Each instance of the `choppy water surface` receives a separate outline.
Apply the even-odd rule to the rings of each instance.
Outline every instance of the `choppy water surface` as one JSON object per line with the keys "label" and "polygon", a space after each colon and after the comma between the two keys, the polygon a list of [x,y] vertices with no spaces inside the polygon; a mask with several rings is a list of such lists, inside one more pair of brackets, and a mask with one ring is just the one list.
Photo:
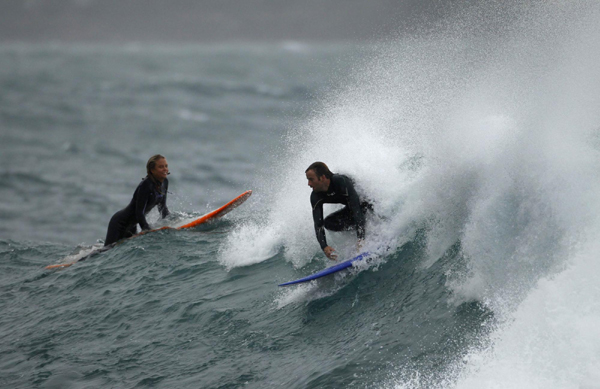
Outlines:
{"label": "choppy water surface", "polygon": [[[0,213],[0,386],[18,388],[142,387],[179,388],[598,388],[600,296],[596,284],[600,199],[598,141],[600,94],[598,4],[583,2],[570,5],[538,4],[509,8],[515,15],[510,25],[469,23],[478,11],[489,17],[500,11],[488,5],[458,14],[433,33],[369,46],[295,43],[213,46],[37,46],[21,44],[0,47],[1,196]],[[377,212],[369,219],[366,249],[389,248],[387,252],[357,267],[313,283],[287,288],[275,286],[331,265],[320,252],[314,234],[304,170],[314,160],[324,160],[334,171],[352,175]],[[245,204],[216,223],[191,230],[155,232],[131,240],[62,271],[46,271],[44,266],[70,259],[103,239],[110,216],[128,203],[150,155],[166,154],[171,169],[169,207],[173,214],[163,222],[153,212],[149,219],[156,227],[207,213],[249,188],[255,192]],[[353,256],[353,233],[328,233],[329,240],[343,258]]]}

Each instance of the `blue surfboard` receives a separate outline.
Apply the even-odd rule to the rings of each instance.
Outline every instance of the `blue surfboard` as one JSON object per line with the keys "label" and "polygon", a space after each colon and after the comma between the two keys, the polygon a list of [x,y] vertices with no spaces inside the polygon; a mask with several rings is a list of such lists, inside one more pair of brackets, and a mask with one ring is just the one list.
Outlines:
{"label": "blue surfboard", "polygon": [[359,261],[369,256],[370,254],[369,252],[365,252],[349,260],[340,263],[308,276],[300,279],[280,284],[277,286],[287,286],[306,282],[314,280],[337,272],[347,268],[351,266],[354,262]]}

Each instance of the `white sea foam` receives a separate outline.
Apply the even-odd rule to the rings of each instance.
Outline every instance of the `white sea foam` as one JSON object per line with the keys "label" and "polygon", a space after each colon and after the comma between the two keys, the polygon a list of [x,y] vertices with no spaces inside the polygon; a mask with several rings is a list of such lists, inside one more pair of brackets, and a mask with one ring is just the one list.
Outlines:
{"label": "white sea foam", "polygon": [[[469,272],[452,276],[446,285],[454,294],[454,302],[479,300],[495,313],[490,335],[460,363],[449,368],[447,377],[436,383],[428,382],[427,387],[572,388],[596,386],[600,380],[595,369],[600,359],[600,315],[598,305],[599,290],[593,277],[598,271],[596,242],[600,226],[600,156],[598,152],[600,116],[599,25],[600,6],[594,2],[513,4],[484,4],[456,17],[442,32],[391,43],[376,57],[364,63],[316,109],[312,119],[290,131],[262,185],[271,194],[262,220],[242,226],[229,238],[221,260],[229,267],[247,265],[247,251],[255,252],[253,263],[266,259],[273,250],[283,249],[286,259],[299,268],[320,253],[313,230],[304,170],[312,161],[325,161],[333,171],[353,175],[359,188],[385,218],[371,221],[368,240],[399,246],[417,228],[426,229],[427,256],[421,266],[428,267],[458,241]],[[308,299],[309,287],[285,293],[278,298],[277,307]],[[417,370],[390,384],[396,387],[424,387]],[[343,247],[352,243],[352,234],[327,233],[332,246]],[[480,12],[491,20],[472,19]]]}
{"label": "white sea foam", "polygon": [[490,345],[482,350],[473,351],[464,360],[465,366],[455,387],[463,388],[600,388],[600,376],[597,368],[600,363],[600,292],[595,275],[600,269],[597,259],[600,244],[593,243],[572,256],[569,268],[555,276],[541,279],[506,322],[492,334]]}
{"label": "white sea foam", "polygon": [[[600,290],[593,279],[599,268],[597,263],[600,204],[598,132],[600,121],[600,73],[597,66],[600,55],[597,44],[600,34],[597,21],[600,9],[597,3],[579,2],[574,4],[543,3],[527,6],[523,15],[514,14],[516,21],[509,33],[496,42],[490,41],[485,57],[474,56],[483,66],[466,68],[461,59],[449,58],[440,67],[457,80],[453,99],[440,111],[447,118],[433,135],[417,135],[415,143],[424,142],[425,167],[409,192],[404,207],[415,209],[430,220],[427,237],[429,256],[424,265],[433,264],[449,244],[458,240],[468,264],[468,273],[453,277],[447,285],[454,293],[455,302],[479,300],[494,312],[490,338],[483,339],[464,359],[449,368],[445,379],[424,383],[417,369],[402,374],[404,378],[394,380],[391,386],[398,388],[585,388],[600,387],[600,377],[597,372],[600,355],[600,312],[598,301]],[[439,43],[452,43],[453,30],[434,43],[435,54],[422,44],[422,57],[437,58],[445,49]],[[454,44],[472,45],[476,51],[479,39],[462,33]]]}

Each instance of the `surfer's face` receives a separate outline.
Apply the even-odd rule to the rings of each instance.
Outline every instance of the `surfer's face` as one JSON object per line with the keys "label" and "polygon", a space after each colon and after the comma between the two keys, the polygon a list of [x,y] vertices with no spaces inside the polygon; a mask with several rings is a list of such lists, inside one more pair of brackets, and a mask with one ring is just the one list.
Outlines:
{"label": "surfer's face", "polygon": [[158,160],[157,159],[155,166],[152,170],[152,175],[158,180],[162,182],[167,176],[169,172],[167,159],[163,158]]}
{"label": "surfer's face", "polygon": [[326,176],[317,177],[315,171],[311,169],[306,172],[306,177],[308,181],[308,186],[312,188],[313,191],[319,192],[323,192],[328,190],[330,180],[325,177]]}

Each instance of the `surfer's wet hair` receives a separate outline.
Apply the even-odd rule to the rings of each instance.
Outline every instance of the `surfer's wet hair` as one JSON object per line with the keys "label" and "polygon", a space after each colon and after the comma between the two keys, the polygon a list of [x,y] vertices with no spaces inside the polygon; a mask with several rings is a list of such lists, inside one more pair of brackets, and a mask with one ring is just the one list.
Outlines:
{"label": "surfer's wet hair", "polygon": [[152,176],[152,171],[155,167],[158,160],[163,159],[165,159],[165,157],[159,154],[158,154],[151,156],[147,163],[146,167],[148,176]]}
{"label": "surfer's wet hair", "polygon": [[324,175],[326,178],[331,179],[333,175],[333,173],[331,172],[326,164],[322,162],[314,162],[306,169],[305,173],[306,173],[310,170],[313,170],[318,178]]}

